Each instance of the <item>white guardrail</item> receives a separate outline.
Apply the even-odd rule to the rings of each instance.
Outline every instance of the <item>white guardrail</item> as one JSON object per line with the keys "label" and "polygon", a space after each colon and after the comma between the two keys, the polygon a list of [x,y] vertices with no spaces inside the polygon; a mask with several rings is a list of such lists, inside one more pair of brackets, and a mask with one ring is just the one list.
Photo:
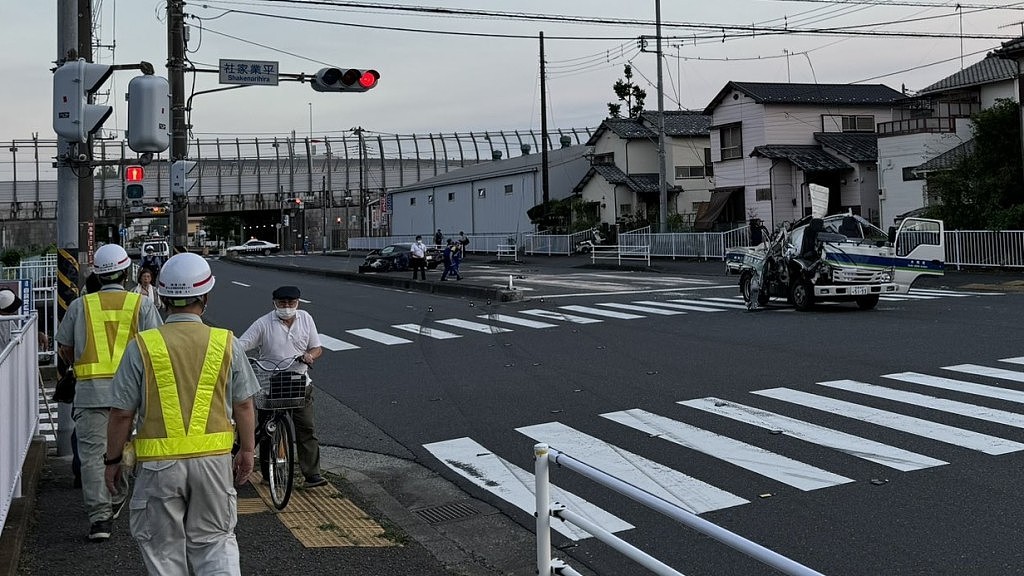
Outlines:
{"label": "white guardrail", "polygon": [[577,473],[672,519],[702,534],[718,541],[789,576],[824,576],[816,571],[706,520],[690,512],[544,444],[534,445],[535,475],[537,557],[537,575],[580,575],[563,561],[551,557],[551,517],[569,522],[583,529],[598,539],[655,574],[669,576],[683,576],[679,572],[607,531],[557,502],[551,504],[549,470],[552,463]]}
{"label": "white guardrail", "polygon": [[0,405],[4,413],[0,420],[0,526],[4,525],[13,500],[22,496],[22,470],[32,439],[37,434],[39,415],[39,372],[37,355],[38,341],[37,318],[35,314],[27,316],[5,316],[0,322],[0,330],[11,330],[11,342],[0,351]]}

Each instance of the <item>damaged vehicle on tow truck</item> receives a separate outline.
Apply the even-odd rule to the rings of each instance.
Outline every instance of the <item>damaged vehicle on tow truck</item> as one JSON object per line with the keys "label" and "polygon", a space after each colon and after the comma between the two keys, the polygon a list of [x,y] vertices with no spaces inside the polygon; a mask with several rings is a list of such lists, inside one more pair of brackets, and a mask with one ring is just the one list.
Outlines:
{"label": "damaged vehicle on tow truck", "polygon": [[906,293],[920,275],[943,275],[945,254],[943,222],[939,220],[908,218],[886,233],[859,216],[849,213],[823,217],[808,216],[771,234],[764,230],[766,241],[757,246],[736,248],[726,253],[728,271],[740,274],[740,291],[749,308],[756,309],[766,305],[774,298],[783,298],[799,310],[811,310],[817,302],[855,302],[860,309],[873,309],[883,295]]}

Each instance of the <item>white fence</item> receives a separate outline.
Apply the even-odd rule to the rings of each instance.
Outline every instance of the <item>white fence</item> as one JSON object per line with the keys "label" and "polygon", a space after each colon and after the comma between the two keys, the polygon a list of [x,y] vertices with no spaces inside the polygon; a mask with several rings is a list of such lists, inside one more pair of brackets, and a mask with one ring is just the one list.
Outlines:
{"label": "white fence", "polygon": [[535,476],[537,558],[537,575],[578,575],[579,573],[564,562],[551,556],[551,518],[572,523],[655,574],[669,576],[683,576],[679,572],[628,543],[560,503],[551,503],[549,471],[551,464],[577,473],[672,519],[702,534],[718,541],[789,576],[823,576],[818,572],[710,522],[680,507],[540,442],[534,446]]}
{"label": "white fence", "polygon": [[[466,253],[497,253],[500,246],[507,245],[522,246],[522,234],[514,232],[494,233],[466,234],[470,242],[466,249]],[[412,243],[417,235],[397,235],[395,236],[367,237],[353,237],[348,240],[348,250],[368,250],[379,249],[393,243]],[[424,244],[433,245],[433,238],[432,234],[423,235]],[[458,236],[449,236],[444,239],[450,238],[457,241]],[[435,245],[440,250],[444,245]]]}
{"label": "white fence", "polygon": [[38,341],[37,334],[37,318],[35,314],[28,316],[9,316],[0,321],[0,330],[11,330],[11,342],[0,353],[0,408],[3,412],[0,418],[0,526],[4,525],[13,500],[22,496],[22,469],[33,437],[37,432],[39,416],[39,372],[37,356]]}

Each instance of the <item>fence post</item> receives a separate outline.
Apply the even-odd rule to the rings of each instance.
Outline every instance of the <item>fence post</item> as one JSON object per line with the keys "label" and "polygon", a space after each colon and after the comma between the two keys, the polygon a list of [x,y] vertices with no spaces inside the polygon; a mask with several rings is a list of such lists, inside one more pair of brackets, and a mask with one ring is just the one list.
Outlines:
{"label": "fence post", "polygon": [[537,547],[537,575],[551,575],[551,546],[550,523],[550,497],[548,445],[544,443],[539,443],[534,446],[535,460],[535,490],[536,504],[535,508]]}

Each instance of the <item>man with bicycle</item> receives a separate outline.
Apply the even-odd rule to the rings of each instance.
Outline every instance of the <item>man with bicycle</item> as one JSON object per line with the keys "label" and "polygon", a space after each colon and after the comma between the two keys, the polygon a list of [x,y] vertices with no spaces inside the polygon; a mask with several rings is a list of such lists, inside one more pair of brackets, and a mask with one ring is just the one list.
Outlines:
{"label": "man with bicycle", "polygon": [[[239,339],[244,351],[258,349],[258,359],[280,365],[298,357],[300,361],[288,370],[305,374],[308,369],[322,353],[320,338],[312,315],[299,309],[300,289],[295,286],[281,286],[272,292],[273,310],[257,319]],[[327,484],[320,471],[319,441],[315,434],[313,401],[311,396],[305,406],[292,410],[298,450],[298,462],[305,479],[305,487],[315,487]],[[261,467],[266,471],[266,463],[269,458],[269,446],[260,446]]]}

